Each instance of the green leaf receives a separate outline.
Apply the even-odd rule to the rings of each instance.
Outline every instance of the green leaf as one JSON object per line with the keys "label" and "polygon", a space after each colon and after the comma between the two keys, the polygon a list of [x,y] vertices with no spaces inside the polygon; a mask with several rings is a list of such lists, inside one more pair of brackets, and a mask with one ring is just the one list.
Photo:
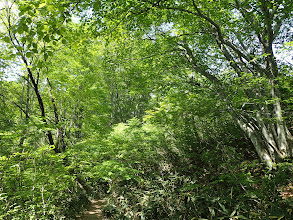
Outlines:
{"label": "green leaf", "polygon": [[45,33],[41,30],[39,30],[37,31],[38,37],[38,38],[40,41],[43,37]]}
{"label": "green leaf", "polygon": [[242,215],[235,216],[239,219],[248,219],[248,218]]}
{"label": "green leaf", "polygon": [[215,215],[215,213],[214,208],[210,207],[208,207],[208,208],[210,212],[212,217],[216,216]]}
{"label": "green leaf", "polygon": [[22,51],[24,49],[20,46],[16,46],[16,49],[20,51]]}
{"label": "green leaf", "polygon": [[42,7],[46,6],[46,2],[41,4],[40,4],[38,8],[44,8]]}
{"label": "green leaf", "polygon": [[25,24],[23,24],[22,27],[25,32],[28,32],[29,31],[29,27]]}
{"label": "green leaf", "polygon": [[32,54],[31,52],[27,52],[26,55],[27,58],[29,58],[33,55]]}
{"label": "green leaf", "polygon": [[42,68],[43,67],[43,63],[42,62],[38,62],[37,65],[38,68]]}
{"label": "green leaf", "polygon": [[50,43],[50,38],[48,34],[43,38],[44,40],[44,41],[48,43],[49,41]]}
{"label": "green leaf", "polygon": [[17,33],[22,34],[23,34],[24,30],[22,26],[21,26],[17,29]]}
{"label": "green leaf", "polygon": [[25,37],[23,37],[19,40],[23,43],[25,43],[27,40],[27,38]]}
{"label": "green leaf", "polygon": [[10,59],[14,59],[16,56],[16,54],[10,54],[9,57]]}
{"label": "green leaf", "polygon": [[7,37],[2,38],[3,41],[7,43],[10,43],[10,38],[6,36]]}
{"label": "green leaf", "polygon": [[47,52],[49,56],[53,56],[53,52],[51,51],[47,51]]}
{"label": "green leaf", "polygon": [[227,210],[225,206],[219,202],[218,203],[224,212],[227,213]]}

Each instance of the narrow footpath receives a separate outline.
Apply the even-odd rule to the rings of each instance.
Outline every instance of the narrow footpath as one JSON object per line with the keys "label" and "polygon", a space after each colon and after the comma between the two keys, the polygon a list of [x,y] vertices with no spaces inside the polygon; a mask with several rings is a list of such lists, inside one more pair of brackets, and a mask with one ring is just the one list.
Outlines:
{"label": "narrow footpath", "polygon": [[102,199],[100,200],[92,200],[90,205],[86,211],[79,217],[77,218],[80,220],[103,220],[102,208],[106,205],[106,200]]}

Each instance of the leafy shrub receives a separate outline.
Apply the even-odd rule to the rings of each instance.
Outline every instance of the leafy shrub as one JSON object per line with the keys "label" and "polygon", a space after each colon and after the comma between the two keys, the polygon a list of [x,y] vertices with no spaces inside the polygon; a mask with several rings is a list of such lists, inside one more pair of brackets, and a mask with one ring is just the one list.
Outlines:
{"label": "leafy shrub", "polygon": [[[148,123],[142,123],[136,119],[132,119],[126,124],[120,124],[116,126],[103,147],[105,149],[109,149],[107,155],[103,158],[108,158],[107,162],[101,162],[95,168],[100,171],[100,176],[109,182],[109,203],[104,209],[105,216],[110,219],[264,219],[279,218],[290,219],[292,207],[291,201],[282,199],[282,193],[289,193],[292,171],[290,171],[290,163],[280,165],[277,171],[268,171],[257,160],[245,161],[243,154],[232,146],[220,144],[213,147],[206,145],[199,151],[185,151],[175,146],[181,142],[171,138],[165,129]],[[285,184],[287,188],[282,188]]]}
{"label": "leafy shrub", "polygon": [[10,155],[0,157],[0,180],[1,184],[0,193],[0,219],[59,219],[65,216],[72,216],[80,210],[82,203],[86,203],[86,198],[83,191],[78,186],[74,176],[70,175],[66,166],[64,166],[64,155],[60,154],[55,154],[50,146],[43,146],[36,149],[24,150],[21,152],[16,152]]}

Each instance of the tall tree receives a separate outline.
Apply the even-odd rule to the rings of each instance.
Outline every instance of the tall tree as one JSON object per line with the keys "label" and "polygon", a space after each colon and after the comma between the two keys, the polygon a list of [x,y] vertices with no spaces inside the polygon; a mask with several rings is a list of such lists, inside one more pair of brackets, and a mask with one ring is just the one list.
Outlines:
{"label": "tall tree", "polygon": [[[260,0],[256,1],[242,0],[202,1],[201,0],[171,1],[160,0],[125,1],[91,1],[96,17],[104,17],[100,24],[109,21],[109,30],[113,31],[117,25],[123,24],[130,30],[137,32],[144,28],[146,34],[154,36],[154,40],[167,44],[178,50],[172,54],[181,57],[185,66],[194,72],[202,75],[212,82],[230,113],[243,131],[251,140],[261,160],[271,167],[277,162],[293,155],[292,135],[287,127],[282,114],[281,97],[279,89],[279,79],[282,75],[274,50],[275,46],[291,40],[292,13],[293,3],[289,0],[282,1],[278,0]],[[236,82],[240,82],[242,88],[240,101],[235,105],[232,91],[239,91],[239,88],[231,89]],[[228,82],[223,75],[224,71],[230,74]]]}
{"label": "tall tree", "polygon": [[[26,79],[28,84],[32,89],[37,100],[38,108],[42,122],[47,126],[51,123],[47,116],[47,107],[44,100],[44,96],[41,91],[41,87],[42,81],[45,76],[45,68],[50,58],[54,55],[54,51],[58,49],[57,44],[61,41],[65,42],[62,36],[62,30],[64,30],[64,23],[65,23],[71,20],[71,13],[75,8],[79,1],[70,2],[46,1],[36,1],[30,2],[18,0],[18,1],[5,0],[0,12],[1,26],[1,34],[3,42],[11,49],[11,56],[16,58],[18,62],[22,64],[25,72],[24,78]],[[65,147],[62,134],[60,136],[59,120],[54,98],[51,93],[51,104],[53,107],[55,126],[57,126],[56,135],[56,142],[54,139],[54,135],[49,128],[45,133],[50,145],[55,145],[54,151],[57,153],[64,151]],[[51,86],[48,78],[47,80],[49,91]]]}

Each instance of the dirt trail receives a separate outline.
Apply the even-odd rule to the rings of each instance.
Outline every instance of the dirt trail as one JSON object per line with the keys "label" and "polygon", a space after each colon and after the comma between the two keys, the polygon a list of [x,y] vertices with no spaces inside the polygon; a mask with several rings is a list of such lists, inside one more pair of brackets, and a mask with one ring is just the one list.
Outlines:
{"label": "dirt trail", "polygon": [[100,199],[102,200],[92,200],[90,205],[86,211],[77,219],[81,220],[103,220],[102,207],[106,205],[106,200]]}

